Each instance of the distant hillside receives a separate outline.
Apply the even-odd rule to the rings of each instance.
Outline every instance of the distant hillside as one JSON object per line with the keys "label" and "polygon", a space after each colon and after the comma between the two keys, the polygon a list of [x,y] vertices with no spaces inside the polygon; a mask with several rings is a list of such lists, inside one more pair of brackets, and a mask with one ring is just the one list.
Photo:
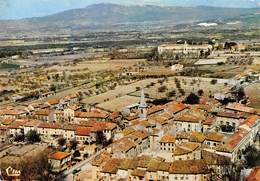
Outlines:
{"label": "distant hillside", "polygon": [[48,16],[43,17],[18,20],[5,21],[1,21],[0,31],[8,33],[33,32],[66,32],[75,29],[87,29],[104,28],[108,26],[119,24],[150,23],[175,24],[198,22],[196,21],[219,20],[229,19],[255,12],[258,10],[256,9],[247,9],[211,7],[202,6],[196,7],[176,7],[172,6],[166,7],[148,5],[142,6],[125,6],[113,4],[95,4],[97,5],[92,5],[85,8],[71,10]]}

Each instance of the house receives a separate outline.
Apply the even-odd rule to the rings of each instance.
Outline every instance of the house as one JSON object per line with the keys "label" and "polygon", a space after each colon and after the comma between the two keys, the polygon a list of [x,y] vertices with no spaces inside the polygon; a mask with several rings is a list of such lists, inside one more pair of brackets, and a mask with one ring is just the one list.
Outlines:
{"label": "house", "polygon": [[38,120],[40,120],[49,122],[53,121],[51,122],[55,121],[54,114],[55,110],[47,109],[40,109],[38,110],[33,113],[33,117]]}
{"label": "house", "polygon": [[161,45],[158,47],[158,51],[159,55],[167,54],[171,55],[175,55],[176,57],[176,59],[178,59],[177,57],[185,56],[197,58],[199,57],[201,52],[207,52],[212,50],[214,46],[206,44],[200,45],[190,45],[186,42],[183,44],[165,44]]}
{"label": "house", "polygon": [[202,122],[202,132],[205,133],[212,130],[213,128],[214,130],[214,125],[216,121],[216,118],[214,117],[210,117],[208,118]]}
{"label": "house", "polygon": [[7,126],[0,126],[0,143],[3,143],[7,141],[9,135],[9,131]]}
{"label": "house", "polygon": [[101,168],[100,173],[99,180],[116,180],[117,176],[117,174],[118,168],[122,160],[117,158],[110,158],[109,160],[105,162],[103,166]]}
{"label": "house", "polygon": [[209,180],[210,178],[210,172],[205,161],[201,160],[188,160],[182,161],[184,160],[180,160],[178,161],[174,161],[171,165],[170,169],[169,170],[170,174],[169,175],[169,180],[190,180],[194,181]]}
{"label": "house", "polygon": [[28,112],[25,110],[16,109],[12,108],[8,108],[6,109],[1,109],[0,112],[0,118],[4,119],[8,119],[7,118],[15,120],[16,119],[24,118],[27,116]]}
{"label": "house", "polygon": [[85,143],[89,144],[95,141],[96,141],[96,134],[91,131],[94,130],[90,127],[77,127],[75,132],[76,140],[80,143]]}
{"label": "house", "polygon": [[170,134],[167,134],[163,136],[160,141],[160,150],[163,151],[171,152],[175,150],[175,144],[176,140],[175,136],[174,136]]}
{"label": "house", "polygon": [[47,106],[51,109],[58,109],[60,101],[58,100],[60,99],[50,99],[43,104]]}
{"label": "house", "polygon": [[30,120],[25,124],[23,126],[25,136],[28,132],[32,131],[36,131],[37,132],[38,125],[39,126],[42,122],[43,121],[35,120]]}
{"label": "house", "polygon": [[242,122],[241,123],[237,131],[227,139],[223,145],[219,145],[217,148],[217,152],[215,153],[230,157],[232,162],[234,162],[240,159],[241,159],[242,151],[244,151],[248,146],[253,144],[254,140],[260,129],[260,117],[256,115],[252,115]]}
{"label": "house", "polygon": [[[91,121],[105,121],[109,119],[109,114],[105,112],[97,111],[83,112],[79,111],[75,111],[74,116],[75,117],[71,117],[72,120],[73,118],[75,122],[86,121],[90,120]],[[73,116],[73,114],[69,115],[72,116]]]}
{"label": "house", "polygon": [[203,120],[200,116],[190,113],[186,113],[184,114],[179,116],[174,119],[174,120],[176,127],[177,131],[185,131],[190,132],[194,131],[199,132],[202,130],[202,124],[201,124]]}
{"label": "house", "polygon": [[158,180],[169,180],[170,176],[168,175],[170,175],[169,170],[171,166],[171,162],[166,162],[165,161],[161,162],[158,166],[157,170],[157,174]]}
{"label": "house", "polygon": [[75,106],[68,106],[68,108],[64,109],[64,120],[66,120],[70,122],[73,122],[74,120],[75,114],[75,110],[77,110],[77,107]]}
{"label": "house", "polygon": [[[46,138],[52,139],[57,137],[65,135],[64,134],[64,132],[61,125],[57,123],[53,123],[41,122],[38,126],[37,132],[41,135]],[[74,137],[74,135],[71,136]]]}
{"label": "house", "polygon": [[52,167],[52,171],[55,172],[60,173],[60,172],[65,170],[67,169],[67,165],[71,160],[71,155],[70,153],[62,152],[55,152],[48,155],[48,162]]}
{"label": "house", "polygon": [[225,136],[222,134],[214,132],[209,132],[211,133],[206,134],[206,139],[205,137],[204,145],[208,146],[209,148],[213,149],[219,145],[223,143],[224,143]]}
{"label": "house", "polygon": [[149,137],[150,147],[152,150],[156,150],[156,149],[160,148],[160,141],[163,135],[163,131],[159,129],[156,129],[156,128],[150,133]]}
{"label": "house", "polygon": [[[210,151],[202,150],[202,161],[203,159],[206,163],[208,167],[208,168],[213,170],[213,180],[217,180],[218,179],[220,175],[225,176],[226,176],[230,175],[232,164],[230,158],[226,156],[216,154],[216,153]],[[228,179],[227,177],[226,179]],[[225,177],[224,178],[225,180]]]}
{"label": "house", "polygon": [[232,126],[234,130],[235,132],[235,130],[238,126],[240,124],[240,120],[241,116],[239,114],[231,112],[227,112],[223,111],[225,112],[218,112],[216,118],[216,122],[218,126]]}
{"label": "house", "polygon": [[102,152],[102,153],[96,156],[91,163],[92,167],[92,179],[97,180],[101,177],[100,176],[101,166],[104,165],[105,162],[111,158],[111,155],[107,152]]}
{"label": "house", "polygon": [[173,152],[173,160],[200,160],[201,158],[201,147],[199,143],[186,142],[181,144],[176,145],[176,147],[174,151]]}
{"label": "house", "polygon": [[10,125],[8,127],[10,135],[11,136],[20,135],[24,135],[24,130],[23,126],[27,123],[27,120],[17,120],[15,121]]}
{"label": "house", "polygon": [[161,157],[166,159],[166,161],[172,161],[172,156],[174,149],[175,151],[175,146],[176,140],[175,136],[174,136],[170,134],[167,134],[163,136],[160,141],[160,148],[161,152],[160,152],[159,156],[161,156]]}
{"label": "house", "polygon": [[121,139],[115,142],[110,145],[113,156],[113,157],[118,158],[125,158],[135,156],[137,156],[136,147],[136,143],[129,138],[124,137],[124,138]]}

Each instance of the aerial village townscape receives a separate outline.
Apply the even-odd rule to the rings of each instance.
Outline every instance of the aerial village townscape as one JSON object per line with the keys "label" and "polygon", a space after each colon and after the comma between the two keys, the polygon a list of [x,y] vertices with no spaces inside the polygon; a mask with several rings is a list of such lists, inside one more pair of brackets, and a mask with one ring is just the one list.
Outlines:
{"label": "aerial village townscape", "polygon": [[[226,7],[223,0],[219,1],[223,6],[212,4],[198,4],[188,0],[188,6],[181,4],[167,4],[163,6],[152,4],[125,4],[120,1],[110,1],[114,3],[91,4],[79,9],[69,8],[59,12],[43,15],[33,14],[27,17],[5,17],[0,14],[0,180],[23,181],[31,180],[54,181],[184,181],[260,181],[260,10],[258,1],[241,1],[241,8],[237,2],[231,7],[233,1]],[[3,1],[0,5],[0,9],[9,10],[14,6]]]}

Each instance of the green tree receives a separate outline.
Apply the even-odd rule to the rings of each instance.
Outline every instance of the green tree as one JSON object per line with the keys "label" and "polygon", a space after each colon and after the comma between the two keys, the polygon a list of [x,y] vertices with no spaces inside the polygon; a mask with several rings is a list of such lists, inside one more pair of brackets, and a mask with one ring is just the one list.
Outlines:
{"label": "green tree", "polygon": [[189,104],[198,104],[200,102],[200,98],[195,94],[194,93],[190,93],[190,95],[186,97],[185,101],[184,102],[184,103]]}
{"label": "green tree", "polygon": [[40,136],[36,131],[32,130],[28,132],[25,137],[26,137],[27,142],[32,143],[40,142],[41,140]]}

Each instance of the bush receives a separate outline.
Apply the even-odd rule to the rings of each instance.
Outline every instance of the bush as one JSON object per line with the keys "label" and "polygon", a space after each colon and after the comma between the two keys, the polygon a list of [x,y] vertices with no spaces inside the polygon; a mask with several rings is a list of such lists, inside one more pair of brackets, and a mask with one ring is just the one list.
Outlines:
{"label": "bush", "polygon": [[212,86],[213,85],[217,84],[217,80],[216,79],[212,79],[211,82]]}
{"label": "bush", "polygon": [[198,104],[200,102],[200,98],[195,94],[194,93],[190,93],[190,95],[186,97],[185,101],[184,102],[184,103],[189,104]]}
{"label": "bush", "polygon": [[17,142],[23,142],[25,140],[25,136],[22,134],[17,134],[19,135],[15,135],[14,141]]}
{"label": "bush", "polygon": [[32,130],[30,131],[26,134],[26,140],[30,143],[34,143],[42,141],[41,140],[40,136],[36,131]]}
{"label": "bush", "polygon": [[201,88],[198,92],[198,95],[201,96],[205,93],[204,92]]}

